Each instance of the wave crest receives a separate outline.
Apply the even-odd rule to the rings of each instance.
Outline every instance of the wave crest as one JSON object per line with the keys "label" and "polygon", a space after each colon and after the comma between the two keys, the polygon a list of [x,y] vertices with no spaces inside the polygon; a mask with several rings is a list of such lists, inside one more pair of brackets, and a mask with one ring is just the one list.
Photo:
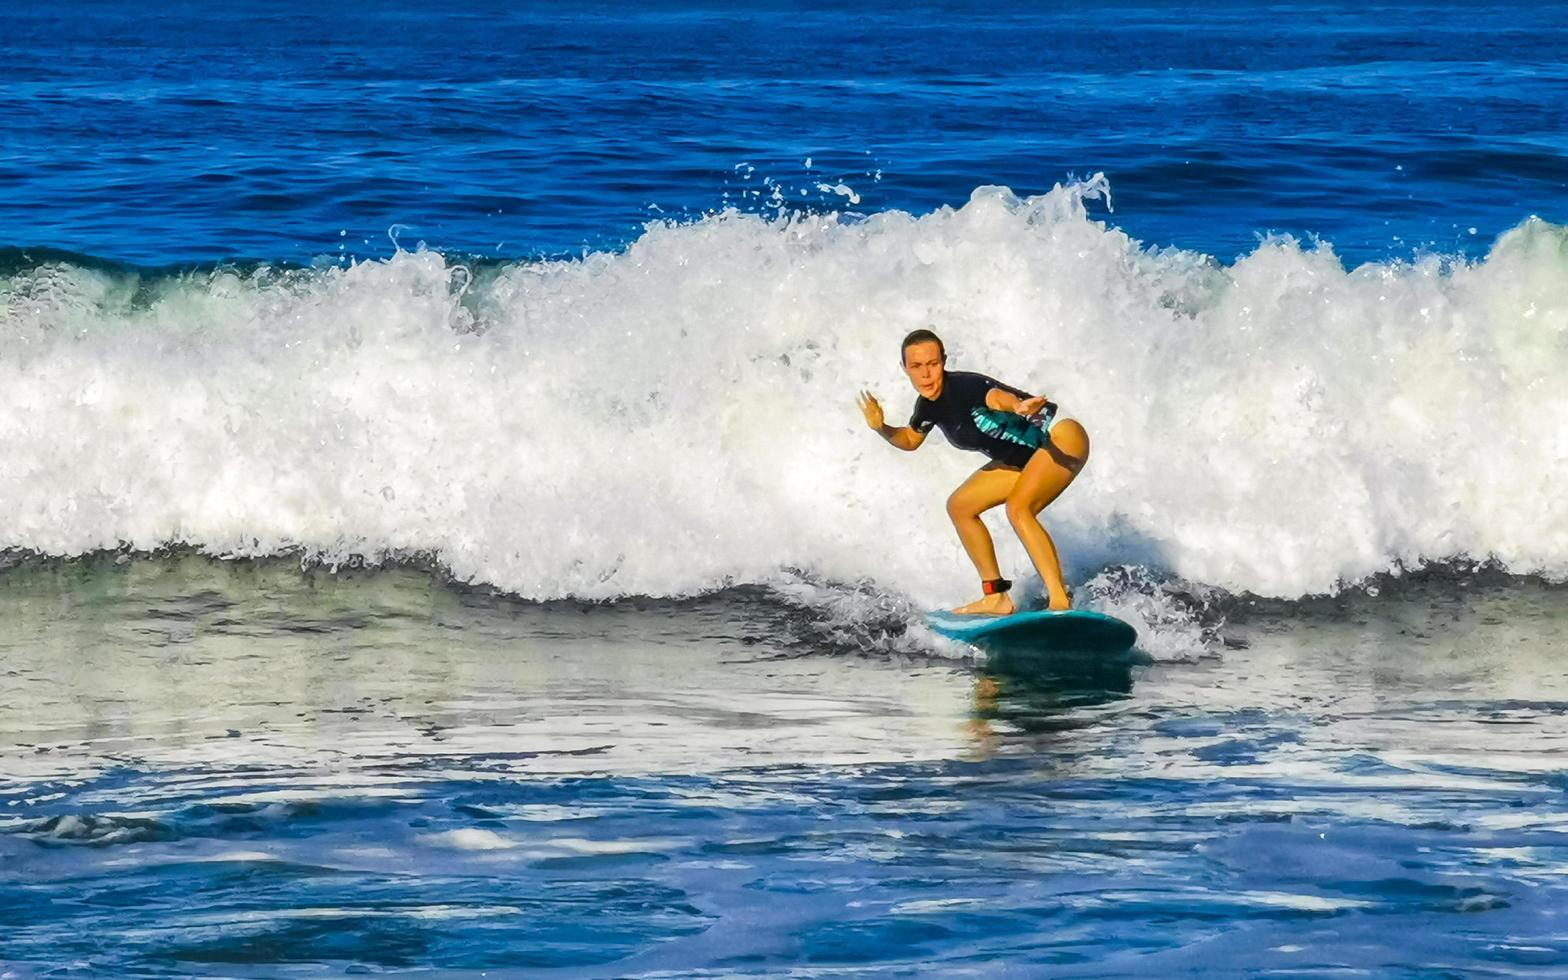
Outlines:
{"label": "wave crest", "polygon": [[[896,364],[898,337],[933,322],[949,344],[951,367],[983,371],[1052,397],[1092,432],[1094,459],[1047,519],[1078,582],[1109,565],[1138,564],[1225,589],[1284,597],[1323,592],[1386,570],[1459,556],[1491,559],[1518,574],[1568,574],[1568,504],[1550,490],[1568,478],[1568,268],[1568,230],[1531,218],[1504,235],[1481,262],[1435,256],[1345,269],[1329,245],[1273,237],[1228,266],[1200,253],[1147,248],[1087,214],[1084,201],[1110,192],[1102,177],[1021,200],[1004,188],[979,188],[964,206],[925,214],[797,215],[777,221],[731,211],[686,224],[653,224],[623,252],[471,269],[425,250],[343,268],[229,270],[163,276],[56,260],[0,271],[0,546],[57,555],[184,545],[235,557],[302,551],[318,561],[433,554],[456,576],[538,599],[689,595],[740,583],[790,583],[802,568],[821,581],[869,582],[930,606],[973,591],[973,575],[942,512],[944,498],[981,460],[931,441],[921,454],[897,453],[864,429],[853,400],[862,386],[877,391],[896,424],[914,400]],[[1003,567],[1027,569],[1024,552],[998,524]]]}

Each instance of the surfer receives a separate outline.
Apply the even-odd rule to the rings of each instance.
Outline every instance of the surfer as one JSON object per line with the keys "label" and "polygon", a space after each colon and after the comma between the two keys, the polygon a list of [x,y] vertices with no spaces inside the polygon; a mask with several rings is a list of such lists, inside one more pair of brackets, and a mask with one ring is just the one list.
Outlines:
{"label": "surfer", "polygon": [[993,542],[980,514],[1003,503],[1009,520],[1040,575],[1052,610],[1071,608],[1055,546],[1037,515],[1063,492],[1088,460],[1090,442],[1082,424],[1071,418],[1056,418],[1054,403],[975,372],[945,371],[945,347],[933,330],[918,329],[905,336],[901,346],[902,367],[919,395],[909,425],[895,428],[885,424],[883,408],[870,392],[861,391],[858,402],[868,425],[892,445],[907,452],[919,449],[934,426],[957,448],[982,452],[991,459],[963,482],[947,499],[947,511],[982,582],[983,598],[953,610],[961,614],[1009,615],[1016,610],[1008,594],[1012,582],[1001,577]]}

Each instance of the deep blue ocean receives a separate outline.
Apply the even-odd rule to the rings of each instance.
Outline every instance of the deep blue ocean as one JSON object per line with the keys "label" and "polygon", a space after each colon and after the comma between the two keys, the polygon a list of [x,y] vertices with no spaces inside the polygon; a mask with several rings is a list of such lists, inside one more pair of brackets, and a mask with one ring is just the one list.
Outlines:
{"label": "deep blue ocean", "polygon": [[[169,3],[152,10],[120,3],[13,6],[4,23],[2,244],[62,249],[98,258],[156,266],[238,259],[305,262],[340,253],[385,257],[392,227],[447,254],[516,258],[620,247],[662,216],[685,220],[721,209],[920,213],[961,204],[982,184],[1038,194],[1070,176],[1105,172],[1115,188],[1118,226],[1148,244],[1198,249],[1229,262],[1270,231],[1328,239],[1348,258],[1407,256],[1420,249],[1475,254],[1530,213],[1561,221],[1568,169],[1567,4],[1107,4],[825,3],[469,4],[448,13],[417,4]],[[857,202],[818,187],[852,187]]]}
{"label": "deep blue ocean", "polygon": [[[1568,3],[1028,4],[312,4],[27,2],[0,11],[0,977],[215,976],[1520,976],[1568,973],[1568,395]],[[976,597],[943,501],[981,460],[934,439],[911,456],[868,433],[854,396],[871,389],[899,425],[916,398],[894,357],[900,336],[925,325],[943,334],[952,362],[1052,396],[1092,434],[1092,460],[1045,515],[1077,604],[1127,619],[1140,639],[1126,655],[968,648],[931,634],[921,613]],[[999,511],[991,530],[1020,600],[1039,603],[1041,584]]]}

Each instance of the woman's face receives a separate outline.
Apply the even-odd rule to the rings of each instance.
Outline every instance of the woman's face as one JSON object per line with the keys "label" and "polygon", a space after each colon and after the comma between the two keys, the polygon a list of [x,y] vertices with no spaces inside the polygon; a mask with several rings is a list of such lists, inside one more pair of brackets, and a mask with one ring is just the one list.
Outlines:
{"label": "woman's face", "polygon": [[934,341],[925,341],[909,345],[904,352],[904,369],[918,393],[929,400],[935,400],[940,393],[943,382],[943,358],[940,345]]}

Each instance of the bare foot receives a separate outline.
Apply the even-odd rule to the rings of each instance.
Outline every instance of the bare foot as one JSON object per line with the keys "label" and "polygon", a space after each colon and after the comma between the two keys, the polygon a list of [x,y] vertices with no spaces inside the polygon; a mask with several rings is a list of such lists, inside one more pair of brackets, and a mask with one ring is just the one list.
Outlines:
{"label": "bare foot", "polygon": [[1011,615],[1015,610],[1013,602],[1005,592],[985,596],[981,599],[953,610],[954,614],[969,615],[991,615],[1002,616]]}
{"label": "bare foot", "polygon": [[1048,609],[1051,611],[1062,611],[1071,609],[1072,605],[1070,595],[1064,592],[1059,596],[1050,596],[1048,602]]}

